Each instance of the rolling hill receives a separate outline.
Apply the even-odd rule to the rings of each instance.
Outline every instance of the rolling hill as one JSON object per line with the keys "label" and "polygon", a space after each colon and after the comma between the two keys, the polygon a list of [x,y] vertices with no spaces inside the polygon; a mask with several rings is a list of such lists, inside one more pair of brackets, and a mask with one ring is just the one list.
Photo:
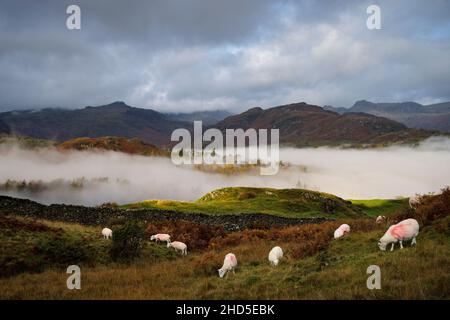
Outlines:
{"label": "rolling hill", "polygon": [[129,138],[137,138],[145,142],[163,146],[169,143],[172,131],[178,128],[190,126],[185,122],[170,120],[163,114],[153,110],[130,107],[122,102],[115,102],[107,105],[74,110],[58,109],[45,109],[38,111],[13,111],[0,114],[0,121],[6,124],[12,134],[59,141],[66,141],[74,138],[85,137],[94,138],[108,136],[115,136]]}
{"label": "rolling hill", "polygon": [[431,136],[430,132],[408,129],[405,125],[389,119],[364,113],[351,113],[341,114],[326,110],[320,107],[303,103],[297,103],[270,108],[265,110],[261,108],[253,108],[243,113],[228,117],[214,126],[223,130],[230,128],[253,128],[257,129],[266,128],[278,128],[280,132],[280,143],[298,146],[319,145],[334,145],[346,143],[355,144],[379,144],[395,142],[400,143],[412,142]]}
{"label": "rolling hill", "polygon": [[154,145],[143,142],[138,139],[128,139],[120,137],[109,137],[91,138],[83,137],[81,138],[77,138],[66,141],[57,145],[57,149],[61,151],[70,150],[78,150],[82,151],[87,150],[106,150],[147,156],[167,156],[168,154]]}
{"label": "rolling hill", "polygon": [[[192,119],[198,118],[210,123],[227,114],[223,112],[212,112],[185,114],[165,114],[149,109],[131,107],[122,102],[115,102],[107,105],[74,110],[60,109],[44,109],[36,111],[13,111],[0,113],[0,129],[11,134],[61,142],[81,137],[92,138],[112,137],[135,138],[158,147],[167,149],[173,144],[170,140],[171,133],[178,128],[192,129]],[[428,137],[434,133],[410,129],[404,125],[395,121],[365,113],[348,113],[342,114],[304,103],[296,103],[267,109],[253,108],[239,114],[230,116],[210,126],[221,129],[276,128],[280,129],[280,142],[285,145],[300,146],[310,146],[352,144],[359,145],[370,144],[374,145],[394,143],[411,143]]]}
{"label": "rolling hill", "polygon": [[366,100],[356,101],[352,107],[348,108],[336,108],[329,106],[325,106],[324,109],[336,112],[343,114],[357,112],[361,112],[371,114],[376,116],[383,117],[402,123],[411,128],[431,130],[436,130],[444,132],[450,132],[450,102],[428,105],[424,105],[414,102],[388,103],[374,103]]}
{"label": "rolling hill", "polygon": [[122,207],[128,209],[146,209],[169,210],[181,212],[200,213],[211,215],[236,214],[250,214],[255,213],[272,215],[290,218],[321,217],[329,218],[344,217],[360,217],[365,215],[359,208],[344,200],[334,195],[301,189],[284,189],[262,188],[238,187],[230,187],[212,191],[194,202],[188,202],[169,200],[151,200],[125,205]]}

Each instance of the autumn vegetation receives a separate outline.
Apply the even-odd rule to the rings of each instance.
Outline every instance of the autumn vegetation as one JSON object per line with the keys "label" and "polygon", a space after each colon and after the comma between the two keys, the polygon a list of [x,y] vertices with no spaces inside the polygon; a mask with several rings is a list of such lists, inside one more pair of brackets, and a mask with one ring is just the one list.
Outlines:
{"label": "autumn vegetation", "polygon": [[[335,221],[316,224],[266,228],[257,227],[231,232],[224,231],[222,226],[209,226],[182,220],[129,225],[113,225],[113,231],[125,234],[144,234],[139,254],[129,261],[110,259],[114,242],[101,239],[100,228],[60,222],[39,221],[10,215],[0,217],[0,271],[0,299],[242,299],[450,299],[450,214],[450,189],[445,189],[438,195],[423,197],[421,206],[415,211],[404,206],[383,212],[389,220],[381,224],[376,224],[373,217],[368,216],[341,218]],[[377,242],[389,225],[408,217],[416,217],[421,227],[417,247],[405,245],[405,249],[392,252],[383,252],[378,249]],[[164,245],[148,241],[150,235],[158,232],[170,233],[173,239],[188,243],[189,254],[183,257]],[[82,271],[82,290],[68,290],[65,286],[65,266],[70,263],[79,264]],[[234,252],[238,259],[238,269],[226,279],[220,279],[216,274],[227,252]],[[370,290],[366,288],[367,267],[373,264],[379,265],[382,271],[382,290]],[[266,255],[274,245],[281,245],[286,256],[276,268],[269,265]],[[337,241],[331,237],[335,228],[345,222],[352,226],[351,234]]]}

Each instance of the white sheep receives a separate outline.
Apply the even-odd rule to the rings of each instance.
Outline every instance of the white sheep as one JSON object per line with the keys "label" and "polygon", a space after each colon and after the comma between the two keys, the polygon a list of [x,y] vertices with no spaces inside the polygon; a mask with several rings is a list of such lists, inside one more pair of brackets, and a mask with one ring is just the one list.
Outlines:
{"label": "white sheep", "polygon": [[341,237],[349,233],[350,231],[350,226],[347,224],[342,224],[340,227],[335,230],[334,234],[334,238],[336,239]]}
{"label": "white sheep", "polygon": [[101,234],[102,232],[103,238],[107,239],[112,238],[112,234],[113,234],[112,230],[108,228],[103,228]]}
{"label": "white sheep", "polygon": [[166,234],[154,234],[156,235],[152,235],[150,238],[151,241],[156,240],[157,244],[160,241],[170,243],[170,235]]}
{"label": "white sheep", "polygon": [[420,204],[421,196],[417,194],[409,198],[409,204],[410,208],[414,209],[418,209],[417,208]]}
{"label": "white sheep", "polygon": [[237,261],[236,257],[233,253],[229,253],[225,256],[222,268],[218,269],[218,271],[219,275],[222,279],[226,273],[227,274],[227,276],[229,271],[233,271],[234,274],[235,272],[235,270],[234,270],[237,265]]}
{"label": "white sheep", "polygon": [[283,256],[283,252],[281,248],[282,247],[276,246],[269,252],[268,259],[272,265],[276,266],[278,265],[279,261]]}
{"label": "white sheep", "polygon": [[172,242],[168,241],[170,242],[167,242],[167,248],[172,247],[176,250],[174,251],[181,251],[182,256],[183,255],[187,255],[187,245],[185,243],[177,241]]}
{"label": "white sheep", "polygon": [[379,241],[378,244],[380,250],[385,251],[388,244],[392,243],[391,251],[393,251],[395,243],[399,242],[402,250],[403,248],[403,241],[412,240],[411,245],[416,245],[416,238],[419,233],[419,225],[416,219],[407,219],[389,227],[387,231]]}
{"label": "white sheep", "polygon": [[384,216],[379,216],[376,218],[376,222],[377,224],[381,223],[386,220],[386,217]]}

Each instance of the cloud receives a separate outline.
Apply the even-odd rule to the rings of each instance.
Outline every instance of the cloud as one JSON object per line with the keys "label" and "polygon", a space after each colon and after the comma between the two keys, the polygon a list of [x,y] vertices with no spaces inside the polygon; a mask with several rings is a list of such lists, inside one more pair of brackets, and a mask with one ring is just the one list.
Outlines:
{"label": "cloud", "polygon": [[411,100],[436,102],[450,99],[450,81],[448,52],[450,48],[450,4],[446,0],[437,1],[431,6],[422,1],[381,1],[382,30],[369,31],[366,27],[366,8],[371,3],[363,1],[270,1],[266,0],[224,1],[189,0],[185,1],[78,1],[82,12],[82,30],[69,32],[65,26],[67,1],[6,1],[0,3],[0,110],[43,107],[60,107],[77,108],[87,105],[98,105],[121,99],[131,105],[167,111],[182,111],[224,109],[239,111],[255,106],[270,106],[300,101],[322,105],[349,106],[356,100],[394,101]]}
{"label": "cloud", "polygon": [[[194,200],[217,188],[237,186],[285,188],[303,188],[330,193],[344,198],[361,199],[394,198],[398,196],[409,196],[419,193],[437,192],[449,184],[450,170],[450,138],[434,138],[421,143],[417,148],[403,147],[392,147],[379,150],[346,150],[330,148],[304,149],[281,149],[280,159],[291,166],[281,168],[276,176],[262,176],[258,174],[245,173],[237,175],[226,175],[202,172],[190,167],[177,167],[167,158],[135,156],[112,152],[96,153],[75,151],[64,153],[48,150],[35,151],[23,150],[13,146],[2,145],[0,149],[0,193],[17,197],[28,198],[47,204],[58,203],[97,205],[107,202],[116,202],[121,204],[150,199]],[[38,192],[32,192],[27,189],[6,189],[1,187],[9,180],[20,181],[42,181],[48,188]],[[70,185],[76,185],[83,181],[84,188],[75,188]]]}

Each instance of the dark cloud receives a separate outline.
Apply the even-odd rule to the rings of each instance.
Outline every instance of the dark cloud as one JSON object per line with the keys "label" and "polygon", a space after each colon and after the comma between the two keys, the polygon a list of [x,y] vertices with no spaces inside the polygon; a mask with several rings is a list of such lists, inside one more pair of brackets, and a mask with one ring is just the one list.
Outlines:
{"label": "dark cloud", "polygon": [[[168,111],[182,111],[224,108],[240,110],[257,105],[268,106],[297,101],[348,107],[357,99],[384,101],[415,100],[421,102],[435,102],[450,99],[450,60],[448,54],[450,47],[450,2],[436,0],[432,5],[424,1],[378,1],[382,11],[382,30],[369,31],[366,27],[366,8],[373,1],[280,1],[252,0],[214,1],[208,0],[98,1],[4,1],[0,2],[0,110],[47,107],[77,107],[102,104],[121,99],[132,105]],[[69,4],[79,4],[82,11],[82,29],[78,31],[66,30],[66,10]]]}

